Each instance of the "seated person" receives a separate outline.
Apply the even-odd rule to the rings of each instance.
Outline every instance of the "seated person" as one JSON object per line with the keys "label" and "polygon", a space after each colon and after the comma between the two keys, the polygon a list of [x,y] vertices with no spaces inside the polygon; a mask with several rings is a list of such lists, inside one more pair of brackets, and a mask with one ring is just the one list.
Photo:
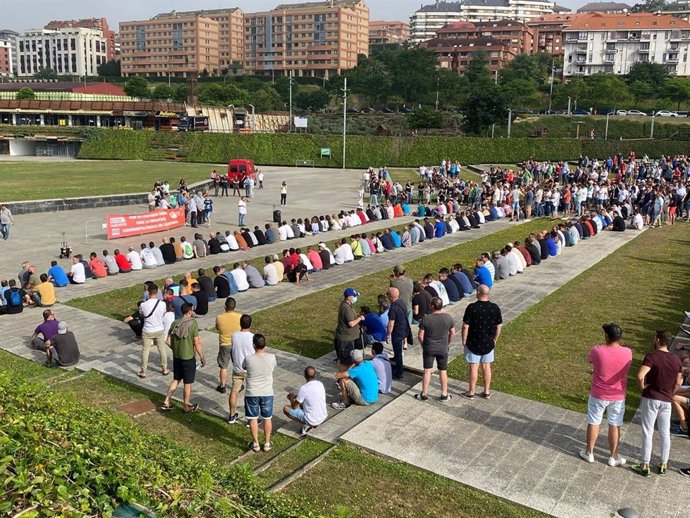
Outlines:
{"label": "seated person", "polygon": [[201,316],[208,314],[209,304],[209,298],[206,292],[199,283],[192,285],[193,295],[196,299],[196,306],[194,309],[194,314]]}
{"label": "seated person", "polygon": [[54,362],[57,366],[66,367],[75,365],[79,362],[80,356],[79,348],[74,334],[68,330],[67,324],[63,321],[58,323],[57,334],[45,342],[46,350],[46,366],[52,366]]}
{"label": "seated person", "polygon": [[133,247],[129,247],[128,255],[126,256],[127,260],[131,266],[131,271],[138,271],[143,269],[143,266],[140,254],[135,251]]}
{"label": "seated person", "polygon": [[107,275],[117,275],[119,272],[119,268],[116,260],[114,256],[109,254],[108,250],[103,250],[103,263],[105,264],[107,271]]}
{"label": "seated person", "polygon": [[364,361],[363,350],[356,349],[351,351],[351,356],[353,364],[348,370],[335,374],[341,390],[341,401],[332,403],[332,407],[339,410],[346,409],[352,404],[364,406],[378,402],[378,380],[375,370],[371,361]]}
{"label": "seated person", "polygon": [[243,263],[243,268],[246,274],[248,284],[250,288],[260,288],[265,286],[265,282],[257,268],[250,264],[246,260]]}
{"label": "seated person", "polygon": [[120,273],[127,273],[131,272],[132,268],[131,269],[131,264],[125,255],[120,252],[119,249],[115,249],[114,252],[115,259]]}
{"label": "seated person", "polygon": [[445,288],[448,295],[449,304],[451,305],[456,304],[460,300],[462,296],[457,286],[454,281],[451,277],[450,272],[448,268],[442,268],[439,272],[439,281]]}
{"label": "seated person", "polygon": [[296,394],[291,392],[286,396],[290,404],[285,406],[283,411],[286,416],[302,425],[301,435],[304,436],[311,432],[326,420],[328,416],[327,411],[325,387],[321,381],[316,380],[317,373],[315,367],[309,366],[305,368],[304,375],[306,383],[301,386]]}
{"label": "seated person", "polygon": [[245,270],[242,267],[241,263],[237,262],[233,264],[233,270],[230,272],[232,275],[239,292],[247,291],[250,287]]}
{"label": "seated person", "polygon": [[45,343],[50,340],[53,336],[57,334],[59,322],[55,318],[55,316],[52,310],[43,310],[43,322],[36,327],[32,335],[31,342],[32,347],[41,351],[45,351],[46,349]]}
{"label": "seated person", "polygon": [[143,301],[139,301],[137,304],[137,309],[130,315],[124,318],[123,322],[128,324],[130,328],[138,339],[142,338],[143,325],[142,316],[139,310],[139,308]]}
{"label": "seated person", "polygon": [[174,238],[169,239],[167,238],[163,238],[162,243],[159,249],[163,258],[164,264],[175,264],[177,260],[174,243]]}
{"label": "seated person", "polygon": [[95,252],[92,252],[90,255],[89,267],[93,273],[94,278],[103,278],[108,276],[108,271],[104,262],[99,258]]}
{"label": "seated person", "polygon": [[72,264],[71,271],[67,274],[71,284],[82,284],[86,281],[86,277],[85,270],[84,266],[80,259],[80,255],[74,255],[72,258]]}
{"label": "seated person", "polygon": [[295,283],[295,285],[299,285],[299,284],[303,279],[310,280],[308,276],[308,271],[307,267],[304,263],[300,257],[297,267],[292,268],[287,274],[287,278],[289,282]]}
{"label": "seated person", "polygon": [[48,275],[51,282],[57,287],[64,287],[69,284],[69,280],[63,268],[54,260],[51,263],[51,267],[48,271]]}
{"label": "seated person", "polygon": [[455,263],[452,267],[451,274],[452,272],[452,276],[457,282],[456,286],[460,287],[459,288],[459,293],[461,293],[463,297],[469,297],[473,293],[476,288],[472,283],[470,278],[464,270],[461,263]]}
{"label": "seated person", "polygon": [[363,325],[367,340],[367,345],[376,342],[384,342],[386,339],[387,331],[382,319],[379,315],[371,311],[368,306],[363,306],[361,309],[361,313],[364,317]]}
{"label": "seated person", "polygon": [[372,363],[377,376],[379,393],[384,394],[389,394],[392,389],[392,369],[390,360],[387,353],[384,350],[382,342],[375,342],[372,346]]}
{"label": "seated person", "polygon": [[53,305],[57,302],[55,292],[55,288],[52,283],[48,282],[48,275],[44,273],[40,275],[40,283],[33,288],[31,295],[33,302],[40,307],[49,307]]}
{"label": "seated person", "polygon": [[614,217],[611,225],[611,229],[612,231],[621,232],[625,231],[626,227],[626,225],[625,221],[619,212],[615,212],[615,217]]}

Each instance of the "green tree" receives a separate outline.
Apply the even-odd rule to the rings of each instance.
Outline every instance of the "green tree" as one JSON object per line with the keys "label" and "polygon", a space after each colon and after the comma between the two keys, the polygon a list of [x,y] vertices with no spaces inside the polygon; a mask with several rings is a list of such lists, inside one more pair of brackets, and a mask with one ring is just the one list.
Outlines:
{"label": "green tree", "polygon": [[318,111],[324,109],[327,105],[330,99],[328,92],[322,88],[315,89],[311,88],[309,89],[301,89],[294,100],[298,109],[306,111]]}
{"label": "green tree", "polygon": [[654,85],[647,81],[641,80],[635,80],[630,83],[629,88],[630,92],[634,99],[634,107],[636,107],[641,100],[654,97],[655,91]]}
{"label": "green tree", "polygon": [[539,107],[541,100],[539,93],[537,91],[534,81],[523,78],[516,78],[510,81],[499,83],[499,90],[501,91],[507,105],[512,108],[525,108],[530,109]]}
{"label": "green tree", "polygon": [[125,84],[124,88],[125,92],[128,96],[135,97],[148,98],[150,94],[149,86],[147,81],[144,77],[136,76],[130,78]]}
{"label": "green tree", "polygon": [[442,127],[443,119],[442,113],[426,106],[415,110],[407,115],[407,121],[410,128],[415,129],[424,129],[425,131],[431,128],[438,128]]}
{"label": "green tree", "polygon": [[656,87],[660,86],[668,76],[668,72],[666,68],[663,64],[648,62],[635,62],[631,68],[627,76],[628,83],[631,83],[635,81],[644,81]]}
{"label": "green tree", "polygon": [[577,104],[582,107],[587,106],[591,106],[592,98],[592,88],[589,80],[581,77],[576,77],[566,83],[559,85],[555,88],[554,97],[556,106],[566,107],[570,97],[572,107],[577,100]]}
{"label": "green tree", "polygon": [[159,84],[155,86],[151,95],[152,98],[161,100],[170,99],[174,97],[173,89],[166,84]]}
{"label": "green tree", "polygon": [[172,97],[175,101],[182,102],[186,101],[187,95],[187,88],[186,84],[176,84],[172,86]]}
{"label": "green tree", "polygon": [[98,67],[98,75],[105,77],[121,77],[121,66],[120,61],[116,60],[112,60],[105,63]]}
{"label": "green tree", "polygon": [[34,100],[36,96],[35,97],[35,93],[31,88],[25,87],[24,87],[17,91],[15,98],[17,100]]}
{"label": "green tree", "polygon": [[491,77],[488,69],[486,57],[484,53],[479,52],[474,55],[464,74],[469,83],[468,95],[461,107],[464,115],[464,124],[467,131],[474,134],[482,134],[493,124],[503,120],[507,113],[505,95]]}
{"label": "green tree", "polygon": [[348,83],[348,87],[356,94],[363,96],[369,106],[376,107],[384,105],[391,94],[392,82],[392,77],[386,64],[379,60],[360,55],[357,67],[351,71],[347,73]]}
{"label": "green tree", "polygon": [[233,105],[237,107],[245,106],[249,101],[249,91],[240,88],[234,83],[214,83],[205,85],[199,89],[199,101],[204,104],[213,105]]}
{"label": "green tree", "polygon": [[[601,73],[590,76],[589,81],[592,94],[588,100],[588,104],[586,108],[592,107],[596,109],[607,108],[617,108],[621,107],[626,108],[630,106],[634,103],[634,97],[631,93],[627,83],[619,76]],[[585,108],[583,104],[578,103],[581,107]]]}
{"label": "green tree", "polygon": [[263,86],[265,87],[255,90],[250,93],[250,103],[254,105],[257,111],[279,110],[284,108],[284,103],[276,89],[271,86]]}
{"label": "green tree", "polygon": [[665,80],[661,89],[662,97],[665,97],[671,100],[677,104],[677,109],[680,109],[681,103],[690,99],[690,84],[686,78],[680,77],[672,77]]}
{"label": "green tree", "polygon": [[58,76],[57,72],[53,69],[48,67],[44,68],[43,68],[37,72],[34,76],[37,79],[56,79]]}
{"label": "green tree", "polygon": [[644,2],[636,4],[632,7],[631,12],[656,12],[661,11],[669,4],[664,0],[644,0]]}

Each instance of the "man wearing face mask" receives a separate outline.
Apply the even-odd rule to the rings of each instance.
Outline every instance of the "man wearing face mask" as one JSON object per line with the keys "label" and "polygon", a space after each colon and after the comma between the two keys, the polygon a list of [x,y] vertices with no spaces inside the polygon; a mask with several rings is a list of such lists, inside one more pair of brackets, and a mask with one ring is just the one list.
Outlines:
{"label": "man wearing face mask", "polygon": [[355,342],[360,336],[360,324],[364,319],[364,315],[358,315],[353,306],[358,300],[359,293],[352,288],[347,288],[344,292],[344,298],[339,307],[336,331],[335,332],[334,344],[339,366],[339,372],[346,371],[352,364],[351,351],[354,350]]}

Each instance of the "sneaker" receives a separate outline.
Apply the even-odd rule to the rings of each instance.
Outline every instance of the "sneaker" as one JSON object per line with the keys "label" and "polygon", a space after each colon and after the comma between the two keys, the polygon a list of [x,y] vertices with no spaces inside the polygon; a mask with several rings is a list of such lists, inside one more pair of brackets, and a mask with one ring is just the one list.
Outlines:
{"label": "sneaker", "polygon": [[300,435],[304,437],[305,436],[307,435],[316,428],[310,425],[306,424],[302,426],[302,427]]}
{"label": "sneaker", "polygon": [[579,452],[580,457],[584,460],[589,463],[594,463],[594,457],[593,453],[587,453],[584,449]]}
{"label": "sneaker", "polygon": [[414,395],[415,399],[422,401],[427,401],[428,399],[428,395],[425,395],[421,393]]}
{"label": "sneaker", "polygon": [[450,394],[443,395],[440,397],[440,401],[445,402],[446,402],[452,399],[452,395],[449,393]]}
{"label": "sneaker", "polygon": [[686,477],[690,477],[690,468],[680,468],[679,471],[680,474]]}
{"label": "sneaker", "polygon": [[337,410],[342,410],[347,409],[349,405],[342,402],[334,402],[331,407]]}
{"label": "sneaker", "polygon": [[618,458],[610,457],[609,457],[608,461],[608,465],[612,467],[622,466],[626,464],[626,459],[622,457],[619,454]]}
{"label": "sneaker", "polygon": [[671,435],[681,437],[688,437],[688,430],[683,428],[679,425],[675,426],[672,426],[670,431]]}
{"label": "sneaker", "polygon": [[474,400],[475,398],[475,394],[470,394],[470,393],[466,391],[460,394],[465,398],[469,400]]}
{"label": "sneaker", "polygon": [[657,468],[659,476],[660,475],[665,475],[667,472],[667,464],[665,463],[660,463]]}
{"label": "sneaker", "polygon": [[228,421],[227,419],[228,424],[235,424],[238,422],[239,414],[237,413],[234,414],[229,416]]}
{"label": "sneaker", "polygon": [[226,387],[220,385],[216,387],[216,391],[222,394],[225,394],[226,392]]}
{"label": "sneaker", "polygon": [[642,464],[635,464],[630,466],[631,469],[636,473],[642,476],[646,477],[650,477],[651,475],[651,471],[649,467],[643,467]]}

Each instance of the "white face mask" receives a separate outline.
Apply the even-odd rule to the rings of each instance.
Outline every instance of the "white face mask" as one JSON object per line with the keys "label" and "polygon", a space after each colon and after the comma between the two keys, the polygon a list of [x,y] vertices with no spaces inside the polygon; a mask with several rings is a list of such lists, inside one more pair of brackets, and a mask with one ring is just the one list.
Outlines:
{"label": "white face mask", "polygon": [[358,300],[358,297],[356,296],[352,298],[352,304],[356,304]]}

